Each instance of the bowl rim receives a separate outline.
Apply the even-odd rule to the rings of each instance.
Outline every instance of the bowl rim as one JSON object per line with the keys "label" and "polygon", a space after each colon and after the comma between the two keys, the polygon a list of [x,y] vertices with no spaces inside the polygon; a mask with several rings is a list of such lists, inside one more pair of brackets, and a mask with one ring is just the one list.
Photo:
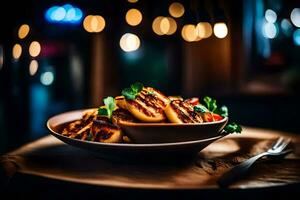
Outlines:
{"label": "bowl rim", "polygon": [[185,126],[183,127],[190,126],[204,126],[208,125],[224,123],[224,122],[228,121],[228,117],[224,117],[222,120],[210,122],[196,123],[162,123],[149,123],[141,122],[143,123],[129,122],[118,122],[118,125],[122,126],[139,127],[161,127],[159,126],[165,127],[165,126],[167,127],[172,126],[170,127],[179,126]]}

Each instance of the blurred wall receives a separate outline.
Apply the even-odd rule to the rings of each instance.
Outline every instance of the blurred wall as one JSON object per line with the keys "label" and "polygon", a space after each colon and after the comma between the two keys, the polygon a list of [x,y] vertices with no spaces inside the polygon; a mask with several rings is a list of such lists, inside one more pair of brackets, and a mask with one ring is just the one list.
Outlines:
{"label": "blurred wall", "polygon": [[184,45],[184,57],[183,80],[184,90],[187,96],[194,95],[199,92],[206,92],[210,89],[214,90],[221,89],[227,90],[230,85],[231,60],[230,32],[228,36],[223,39],[214,39],[204,40],[197,43],[190,43]]}

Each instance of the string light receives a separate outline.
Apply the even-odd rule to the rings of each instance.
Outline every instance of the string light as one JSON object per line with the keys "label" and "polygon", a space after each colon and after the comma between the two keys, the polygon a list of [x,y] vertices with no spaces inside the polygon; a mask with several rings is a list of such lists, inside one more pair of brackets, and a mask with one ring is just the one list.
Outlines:
{"label": "string light", "polygon": [[177,24],[175,20],[173,18],[169,17],[164,17],[160,16],[155,18],[152,24],[152,28],[154,32],[158,35],[171,35],[175,33],[177,29]]}
{"label": "string light", "polygon": [[29,69],[29,73],[31,76],[35,75],[38,69],[38,61],[37,60],[33,60],[30,62]]}
{"label": "string light", "polygon": [[22,48],[20,44],[15,44],[13,47],[12,52],[13,58],[17,60],[18,59],[21,57],[22,52]]}
{"label": "string light", "polygon": [[164,17],[160,16],[159,16],[155,18],[152,24],[152,28],[154,32],[158,35],[163,35],[164,33],[162,32],[160,27],[161,23],[161,22]]}
{"label": "string light", "polygon": [[215,24],[213,29],[214,33],[217,38],[224,38],[226,37],[228,33],[228,29],[225,23],[221,22],[222,23],[217,23]]}
{"label": "string light", "polygon": [[203,38],[207,38],[211,36],[212,34],[212,28],[210,24],[211,23],[205,22],[201,22],[197,24],[196,29],[196,33],[198,37]]}
{"label": "string light", "polygon": [[83,15],[82,10],[69,4],[65,4],[64,6],[55,6],[51,7],[46,11],[45,16],[46,20],[51,23],[63,23],[76,24],[80,23]]}
{"label": "string light", "polygon": [[178,18],[182,16],[183,16],[184,12],[185,12],[185,8],[184,7],[181,3],[177,2],[172,3],[169,7],[169,12],[172,17]]}
{"label": "string light", "polygon": [[160,29],[163,34],[167,34],[170,28],[170,23],[167,17],[163,17],[160,23]]}
{"label": "string light", "polygon": [[167,33],[165,34],[170,35],[171,35],[175,33],[177,29],[177,24],[175,20],[173,18],[169,17],[166,19],[168,19],[169,25],[169,29]]}
{"label": "string light", "polygon": [[277,15],[276,12],[270,9],[267,9],[265,13],[265,17],[266,21],[267,21],[271,23],[275,23],[277,19]]}
{"label": "string light", "polygon": [[29,52],[30,56],[35,57],[36,57],[40,54],[41,50],[41,46],[39,42],[35,41],[34,41],[30,44],[29,48]]}
{"label": "string light", "polygon": [[22,25],[21,25],[18,31],[18,36],[20,39],[24,39],[28,34],[30,30],[30,29],[29,25],[25,24],[24,24]]}
{"label": "string light", "polygon": [[123,35],[120,40],[120,43],[119,43],[122,50],[126,52],[130,52],[134,51],[138,49],[140,45],[140,40],[138,36],[134,34],[130,33],[127,33]]}
{"label": "string light", "polygon": [[291,13],[290,17],[292,22],[296,27],[300,27],[300,8],[294,8]]}
{"label": "string light", "polygon": [[263,26],[263,28],[262,32],[264,37],[267,38],[272,39],[276,37],[277,35],[277,26],[276,28],[275,24],[269,22],[265,22]]}
{"label": "string light", "polygon": [[295,30],[293,34],[293,38],[295,45],[300,46],[300,29],[296,29],[298,30]]}
{"label": "string light", "polygon": [[54,80],[54,76],[53,72],[49,71],[42,73],[40,77],[40,80],[42,84],[47,86],[52,84]]}
{"label": "string light", "polygon": [[87,16],[86,16],[83,22],[83,26],[86,31],[89,32],[101,32],[105,27],[105,20],[102,16],[98,15],[89,15]]}
{"label": "string light", "polygon": [[140,11],[137,9],[131,9],[127,11],[126,16],[125,18],[127,23],[132,26],[136,26],[141,23],[142,19],[142,15]]}
{"label": "string light", "polygon": [[126,0],[130,3],[134,3],[138,2],[138,0]]}
{"label": "string light", "polygon": [[196,30],[196,26],[192,24],[188,24],[183,26],[181,34],[184,40],[188,42],[193,42],[202,40],[201,39],[201,38],[197,36]]}

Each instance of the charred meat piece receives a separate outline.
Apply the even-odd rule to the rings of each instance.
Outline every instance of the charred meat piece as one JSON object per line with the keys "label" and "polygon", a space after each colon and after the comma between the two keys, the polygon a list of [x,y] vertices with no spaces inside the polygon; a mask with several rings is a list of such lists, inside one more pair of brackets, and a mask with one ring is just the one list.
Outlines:
{"label": "charred meat piece", "polygon": [[159,91],[153,88],[149,87],[144,87],[135,98],[134,100],[127,100],[126,98],[126,109],[135,117],[139,120],[143,122],[160,122],[166,119],[165,118],[164,110],[167,105],[169,101],[170,100]]}
{"label": "charred meat piece", "polygon": [[173,100],[175,101],[171,101],[169,105],[166,107],[165,112],[166,115],[170,122],[177,123],[202,123],[203,121],[202,117],[195,112],[194,112],[192,104],[183,101],[177,100]]}
{"label": "charred meat piece", "polygon": [[108,143],[117,143],[122,142],[123,138],[123,135],[121,129],[117,126],[111,123],[105,122],[107,121],[98,120],[94,120],[92,124],[91,133],[93,138],[90,139],[93,141]]}
{"label": "charred meat piece", "polygon": [[89,132],[89,128],[91,127],[91,123],[92,123],[94,119],[97,119],[97,109],[94,109],[90,111],[84,113],[81,120],[77,120],[68,124],[63,130],[62,133],[62,135],[67,136],[73,138],[80,138],[88,132]]}
{"label": "charred meat piece", "polygon": [[138,122],[138,120],[128,111],[124,109],[120,108],[119,108],[114,111],[113,110],[112,116],[112,120],[113,124],[117,124],[116,125],[120,123],[133,122]]}

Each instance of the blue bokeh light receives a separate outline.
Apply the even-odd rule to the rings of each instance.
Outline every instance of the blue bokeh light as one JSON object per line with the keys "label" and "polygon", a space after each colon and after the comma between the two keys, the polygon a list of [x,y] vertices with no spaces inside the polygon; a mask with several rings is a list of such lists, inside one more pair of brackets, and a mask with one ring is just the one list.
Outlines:
{"label": "blue bokeh light", "polygon": [[300,29],[296,29],[298,30],[295,30],[293,34],[293,38],[295,45],[300,46]]}
{"label": "blue bokeh light", "polygon": [[283,19],[281,22],[280,27],[281,25],[282,32],[285,34],[283,35],[289,36],[293,35],[292,34],[293,27],[291,23],[288,19]]}
{"label": "blue bokeh light", "polygon": [[264,37],[269,39],[273,39],[277,36],[278,32],[278,28],[277,28],[276,24],[271,23],[269,22],[265,22],[263,26],[263,28],[262,32]]}
{"label": "blue bokeh light", "polygon": [[66,4],[62,6],[55,6],[51,7],[46,11],[45,16],[46,20],[51,23],[63,23],[76,24],[80,23],[83,17],[83,13],[82,13],[81,9],[80,9],[69,4]]}

